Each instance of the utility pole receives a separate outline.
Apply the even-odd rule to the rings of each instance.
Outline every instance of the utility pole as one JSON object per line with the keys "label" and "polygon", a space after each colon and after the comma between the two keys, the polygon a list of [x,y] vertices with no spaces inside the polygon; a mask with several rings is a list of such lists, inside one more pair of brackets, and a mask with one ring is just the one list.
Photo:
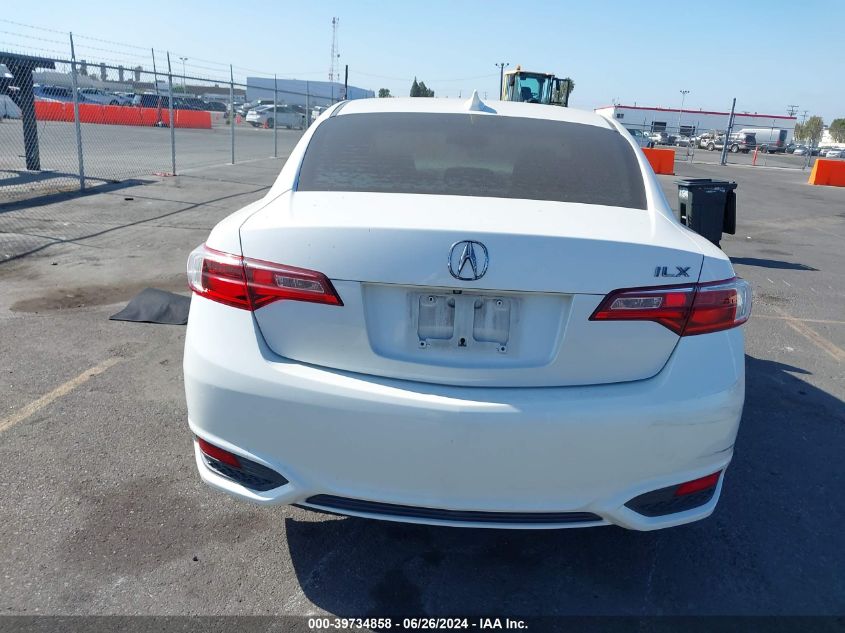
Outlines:
{"label": "utility pole", "polygon": [[798,110],[799,105],[788,105],[787,107],[787,111],[789,116],[795,116],[795,115]]}
{"label": "utility pole", "polygon": [[186,73],[185,68],[185,62],[189,59],[186,57],[181,57],[179,58],[182,62],[183,68],[182,84],[183,90],[183,94],[187,93],[186,92],[186,82],[185,77]]}
{"label": "utility pole", "polygon": [[348,63],[345,67],[344,88],[343,99],[346,100],[348,99],[348,76],[349,74]]}
{"label": "utility pole", "polygon": [[801,121],[802,125],[805,123],[809,110],[804,110],[802,114],[802,119]]}
{"label": "utility pole", "polygon": [[339,73],[337,70],[337,61],[339,57],[338,42],[338,36],[337,32],[339,24],[339,18],[333,16],[332,21],[332,34],[331,55],[331,59],[329,71],[329,81],[332,82],[339,78]]}
{"label": "utility pole", "polygon": [[681,104],[678,115],[678,135],[681,136],[681,120],[685,99],[686,95],[691,91],[683,89],[679,91],[681,92],[682,98]]}
{"label": "utility pole", "polygon": [[506,62],[496,63],[495,64],[500,70],[500,79],[498,91],[501,99],[503,88],[502,90],[503,83],[503,74],[504,68],[510,64]]}

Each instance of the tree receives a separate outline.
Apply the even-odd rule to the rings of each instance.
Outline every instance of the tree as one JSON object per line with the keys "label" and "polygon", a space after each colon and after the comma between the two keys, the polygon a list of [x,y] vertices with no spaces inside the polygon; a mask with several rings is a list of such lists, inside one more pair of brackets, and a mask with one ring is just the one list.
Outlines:
{"label": "tree", "polygon": [[386,88],[380,88],[378,92],[378,97],[381,98],[387,98],[391,97],[390,90]]}
{"label": "tree", "polygon": [[423,81],[418,82],[416,76],[415,78],[410,91],[410,97],[434,97],[435,94],[434,91],[426,87]]}
{"label": "tree", "polygon": [[830,134],[834,142],[841,143],[845,143],[845,118],[837,118],[832,121],[829,128]]}
{"label": "tree", "polygon": [[800,123],[801,122],[796,122],[794,129],[794,139],[800,142],[805,142],[805,137],[804,124]]}
{"label": "tree", "polygon": [[822,118],[814,115],[807,119],[802,128],[804,138],[814,146],[818,143],[822,136],[824,128],[824,123]]}

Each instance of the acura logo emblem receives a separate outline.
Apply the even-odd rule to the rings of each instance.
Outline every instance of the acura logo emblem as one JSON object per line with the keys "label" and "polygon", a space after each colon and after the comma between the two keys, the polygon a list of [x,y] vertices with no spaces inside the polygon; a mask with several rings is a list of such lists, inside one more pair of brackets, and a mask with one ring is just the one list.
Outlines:
{"label": "acura logo emblem", "polygon": [[488,268],[489,258],[487,248],[481,242],[470,240],[455,242],[451,247],[449,257],[448,266],[450,274],[455,278],[468,281],[477,280],[484,276]]}

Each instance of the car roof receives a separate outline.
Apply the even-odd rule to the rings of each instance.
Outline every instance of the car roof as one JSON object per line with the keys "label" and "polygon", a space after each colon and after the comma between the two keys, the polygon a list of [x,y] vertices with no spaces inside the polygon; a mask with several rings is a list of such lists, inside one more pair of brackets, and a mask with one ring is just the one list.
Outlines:
{"label": "car roof", "polygon": [[616,129],[606,118],[593,112],[558,106],[516,102],[497,101],[493,100],[481,102],[481,108],[469,109],[473,99],[438,98],[377,98],[357,99],[345,102],[336,112],[338,116],[368,113],[436,113],[441,114],[456,113],[471,113],[570,122],[611,129]]}

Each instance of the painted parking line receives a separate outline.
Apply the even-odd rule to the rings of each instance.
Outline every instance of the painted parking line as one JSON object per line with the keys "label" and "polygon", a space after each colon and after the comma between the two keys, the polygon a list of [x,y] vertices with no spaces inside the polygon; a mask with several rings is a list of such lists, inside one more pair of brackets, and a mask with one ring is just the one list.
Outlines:
{"label": "painted parking line", "polygon": [[809,340],[836,361],[841,362],[845,361],[845,350],[839,347],[831,341],[816,332],[808,326],[802,320],[792,316],[777,306],[772,306],[772,309],[778,313],[789,327]]}
{"label": "painted parking line", "polygon": [[120,357],[112,357],[81,373],[10,415],[0,420],[0,433],[1,433],[19,423],[86,382],[92,377],[102,373],[122,360]]}

